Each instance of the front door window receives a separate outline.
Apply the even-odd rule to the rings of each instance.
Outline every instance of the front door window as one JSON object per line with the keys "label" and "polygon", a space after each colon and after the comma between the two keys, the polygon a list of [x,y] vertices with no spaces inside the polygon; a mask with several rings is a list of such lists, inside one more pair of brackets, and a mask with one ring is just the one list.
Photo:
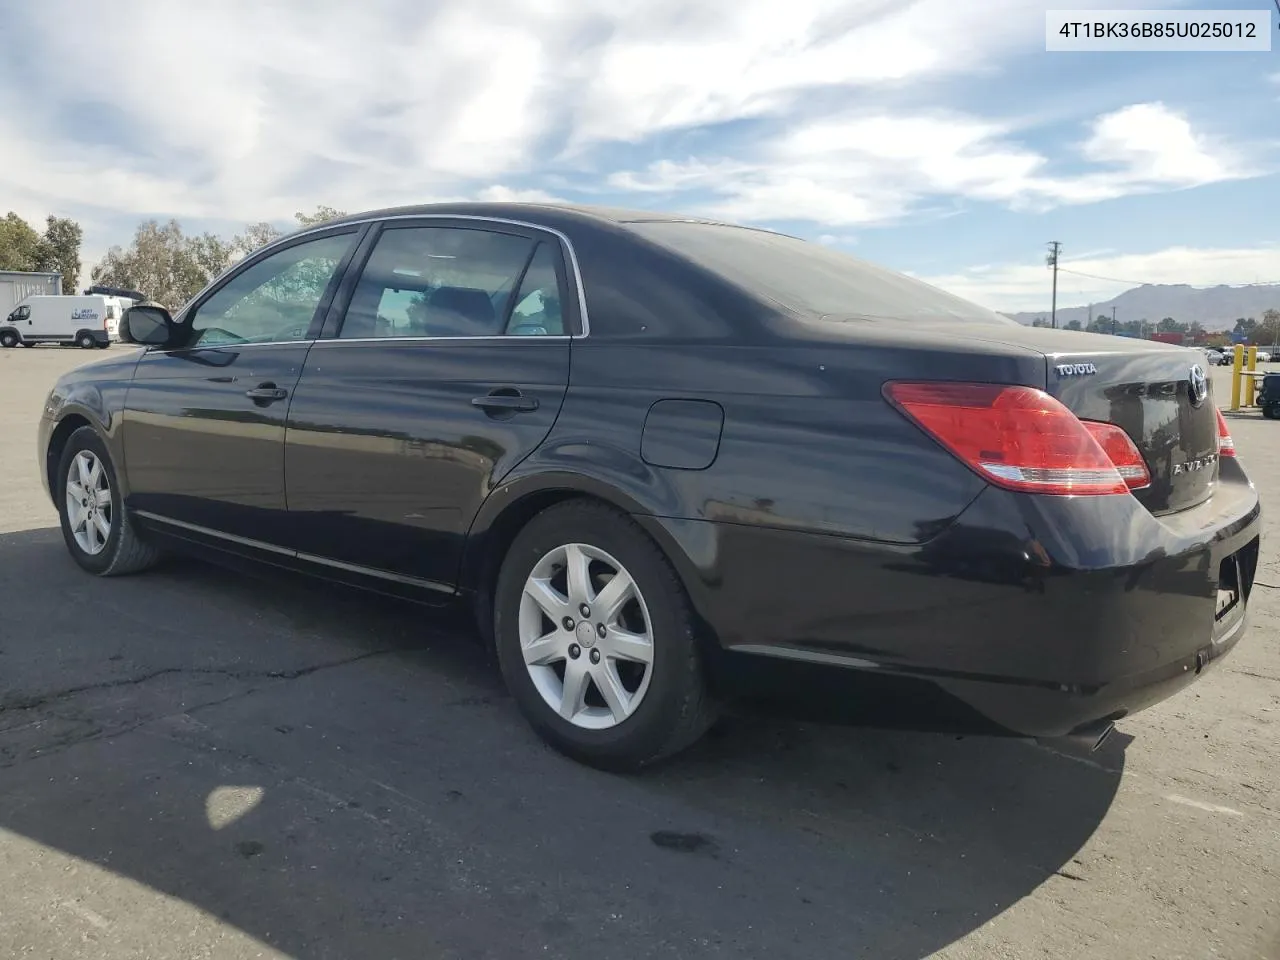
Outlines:
{"label": "front door window", "polygon": [[316,311],[353,241],[354,233],[327,236],[293,245],[256,262],[235,276],[196,309],[190,319],[193,334],[189,346],[215,346],[231,344],[293,341],[306,339]]}

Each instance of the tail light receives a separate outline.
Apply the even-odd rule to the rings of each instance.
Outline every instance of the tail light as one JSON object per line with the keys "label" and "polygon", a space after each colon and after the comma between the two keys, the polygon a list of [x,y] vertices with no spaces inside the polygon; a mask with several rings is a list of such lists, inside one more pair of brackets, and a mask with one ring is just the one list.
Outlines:
{"label": "tail light", "polygon": [[1215,409],[1218,435],[1218,453],[1220,457],[1234,457],[1236,453],[1234,441],[1231,435],[1225,418],[1220,409]]}
{"label": "tail light", "polygon": [[[1044,391],[1024,386],[944,382],[916,383],[891,382],[884,387],[887,398],[920,427],[989,482],[1010,490],[1055,495],[1105,495],[1126,493],[1131,487],[1093,432],[1064,405]],[[1108,434],[1104,438],[1119,450],[1118,440]],[[1127,451],[1120,458],[1133,467]]]}
{"label": "tail light", "polygon": [[1128,488],[1132,490],[1149,486],[1151,480],[1149,471],[1136,445],[1128,434],[1117,425],[1094,421],[1082,421],[1084,427],[1100,445],[1124,480]]}

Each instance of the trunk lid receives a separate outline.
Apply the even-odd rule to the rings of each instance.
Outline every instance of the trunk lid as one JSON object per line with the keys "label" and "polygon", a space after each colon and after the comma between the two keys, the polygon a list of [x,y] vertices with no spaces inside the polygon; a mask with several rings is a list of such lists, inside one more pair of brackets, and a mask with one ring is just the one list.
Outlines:
{"label": "trunk lid", "polygon": [[1218,432],[1212,381],[1205,357],[1198,350],[1156,342],[1071,331],[1018,327],[991,327],[973,331],[977,338],[1027,347],[1046,356],[1046,389],[1081,419],[1114,423],[1128,434],[1142,454],[1152,477],[1150,486],[1133,493],[1154,514],[1180,511],[1202,502],[1212,495],[1218,476]]}

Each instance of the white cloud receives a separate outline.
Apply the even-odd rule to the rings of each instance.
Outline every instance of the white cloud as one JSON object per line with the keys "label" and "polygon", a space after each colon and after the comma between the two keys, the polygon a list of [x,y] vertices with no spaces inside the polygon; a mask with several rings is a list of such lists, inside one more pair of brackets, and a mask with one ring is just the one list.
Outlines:
{"label": "white cloud", "polygon": [[705,0],[701,4],[649,3],[636,5],[633,16],[620,18],[623,29],[595,56],[590,83],[581,91],[574,134],[579,140],[637,139],[654,131],[755,116],[779,110],[796,91],[819,86],[865,86],[988,67],[985,58],[1042,27],[1043,19],[1024,16],[1037,6],[1020,0],[987,0],[981,18],[950,0],[828,2],[821,0]]}
{"label": "white cloud", "polygon": [[[903,104],[940,101],[938,79],[1000,71],[1013,53],[1043,46],[1042,0],[985,0],[981,9],[953,0],[632,0],[492,0],[488,4],[373,0],[360,7],[341,0],[225,0],[195,5],[153,0],[43,0],[6,10],[6,34],[19,39],[23,67],[0,75],[0,206],[39,222],[48,211],[112,226],[152,216],[218,224],[290,218],[322,202],[350,210],[461,197],[535,201],[613,192],[636,194],[642,203],[708,212],[734,220],[812,220],[829,242],[846,243],[850,226],[883,222],[926,209],[934,216],[970,199],[1031,210],[1217,181],[1250,173],[1243,155],[1209,139],[1171,106],[1135,103],[1080,129],[1068,168],[1062,151],[1029,145],[1022,125],[958,110],[925,112]],[[711,135],[684,136],[691,127],[742,121],[723,147],[707,148]],[[655,157],[649,139],[683,145],[650,165],[619,162],[626,153]],[[129,238],[88,230],[85,257],[89,263],[107,243]],[[1076,6],[1105,6],[1104,0],[1077,0]]]}
{"label": "white cloud", "polygon": [[1118,164],[1126,178],[1134,182],[1180,185],[1194,185],[1230,178],[1239,167],[1230,153],[1223,148],[1212,146],[1195,134],[1186,118],[1171,111],[1160,102],[1132,105],[1099,118],[1094,127],[1093,134],[1083,147],[1083,155],[1093,162]]}
{"label": "white cloud", "polygon": [[[1173,247],[1146,253],[1096,255],[1060,261],[1058,306],[1072,306],[1107,300],[1141,283],[1162,284],[1185,284],[1193,286],[1239,285],[1280,281],[1280,245],[1245,248],[1207,248]],[[1050,272],[1042,262],[981,265],[963,271],[920,278],[955,294],[992,308],[1014,312],[1022,310],[1047,310],[1049,300]],[[1115,278],[1112,282],[1098,277]]]}
{"label": "white cloud", "polygon": [[[583,148],[604,141],[633,141],[676,128],[770,115],[794,115],[815,90],[894,88],[932,76],[992,70],[1007,51],[1035,41],[1044,27],[1037,0],[987,0],[982,17],[949,0],[709,0],[693,5],[674,0],[622,4],[611,0],[498,0],[484,5],[378,0],[359,8],[338,0],[229,0],[195,5],[153,0],[41,0],[6,12],[6,34],[23,38],[24,68],[0,79],[0,129],[6,145],[27,141],[6,154],[0,189],[33,203],[194,217],[281,218],[320,201],[354,209],[456,194],[538,170],[540,160],[569,145],[581,160]],[[55,120],[63,105],[101,116],[89,147]],[[817,193],[823,184],[801,174],[791,191]],[[31,110],[28,90],[40,90],[40,110]],[[102,134],[122,140],[113,147],[96,145]]]}
{"label": "white cloud", "polygon": [[476,194],[475,199],[491,202],[553,203],[563,203],[568,201],[542,190],[524,189],[515,189],[500,184],[484,188]]}
{"label": "white cloud", "polygon": [[1257,171],[1233,150],[1195,133],[1188,119],[1161,103],[1135,104],[1097,118],[1078,153],[1089,165],[1074,173],[1054,173],[1049,158],[1017,141],[1016,131],[998,123],[960,114],[915,115],[863,114],[824,118],[796,125],[777,139],[760,145],[752,161],[696,158],[658,161],[642,173],[620,172],[610,180],[618,188],[670,192],[697,190],[715,197],[701,206],[715,215],[750,220],[803,219],[829,225],[872,223],[900,217],[931,198],[948,197],[1000,202],[1016,209],[1045,209],[1064,204],[1090,203],[1130,194],[1183,188],[1254,175]]}
{"label": "white cloud", "polygon": [[[358,208],[456,193],[460,184],[494,178],[525,165],[550,116],[545,82],[552,75],[545,45],[533,24],[457,3],[441,9],[392,0],[359,9],[333,2],[260,4],[239,0],[195,6],[151,0],[124,0],[108,7],[71,0],[50,0],[22,11],[31,50],[40,52],[22,86],[41,90],[42,103],[82,105],[108,102],[101,115],[112,128],[92,132],[123,137],[124,143],[86,148],[76,132],[60,137],[22,102],[25,94],[0,90],[6,148],[15,139],[22,145],[0,175],[3,186],[55,202],[91,203],[112,209],[199,217],[280,218],[319,202]],[[104,71],[103,51],[121,51]]]}

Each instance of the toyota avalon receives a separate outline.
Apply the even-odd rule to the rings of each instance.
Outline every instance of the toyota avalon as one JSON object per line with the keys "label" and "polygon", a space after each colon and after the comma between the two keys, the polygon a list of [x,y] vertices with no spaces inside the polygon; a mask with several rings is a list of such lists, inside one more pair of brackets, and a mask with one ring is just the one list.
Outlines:
{"label": "toyota avalon", "polygon": [[456,203],[376,211],[310,227],[256,251],[173,314],[158,305],[136,305],[121,320],[121,339],[142,347],[65,374],[46,403],[37,452],[71,558],[92,575],[141,572],[167,549],[240,556],[364,588],[472,610],[519,709],[546,741],[573,757],[608,768],[637,768],[692,744],[735,690],[736,665],[783,684],[798,667],[880,683],[906,678],[943,694],[1003,732],[1033,736],[1088,735],[1179,690],[1234,646],[1243,632],[1259,550],[1260,506],[1215,403],[1202,354],[1181,347],[1087,333],[1027,328],[913,279],[784,234],[679,216],[550,205]]}

